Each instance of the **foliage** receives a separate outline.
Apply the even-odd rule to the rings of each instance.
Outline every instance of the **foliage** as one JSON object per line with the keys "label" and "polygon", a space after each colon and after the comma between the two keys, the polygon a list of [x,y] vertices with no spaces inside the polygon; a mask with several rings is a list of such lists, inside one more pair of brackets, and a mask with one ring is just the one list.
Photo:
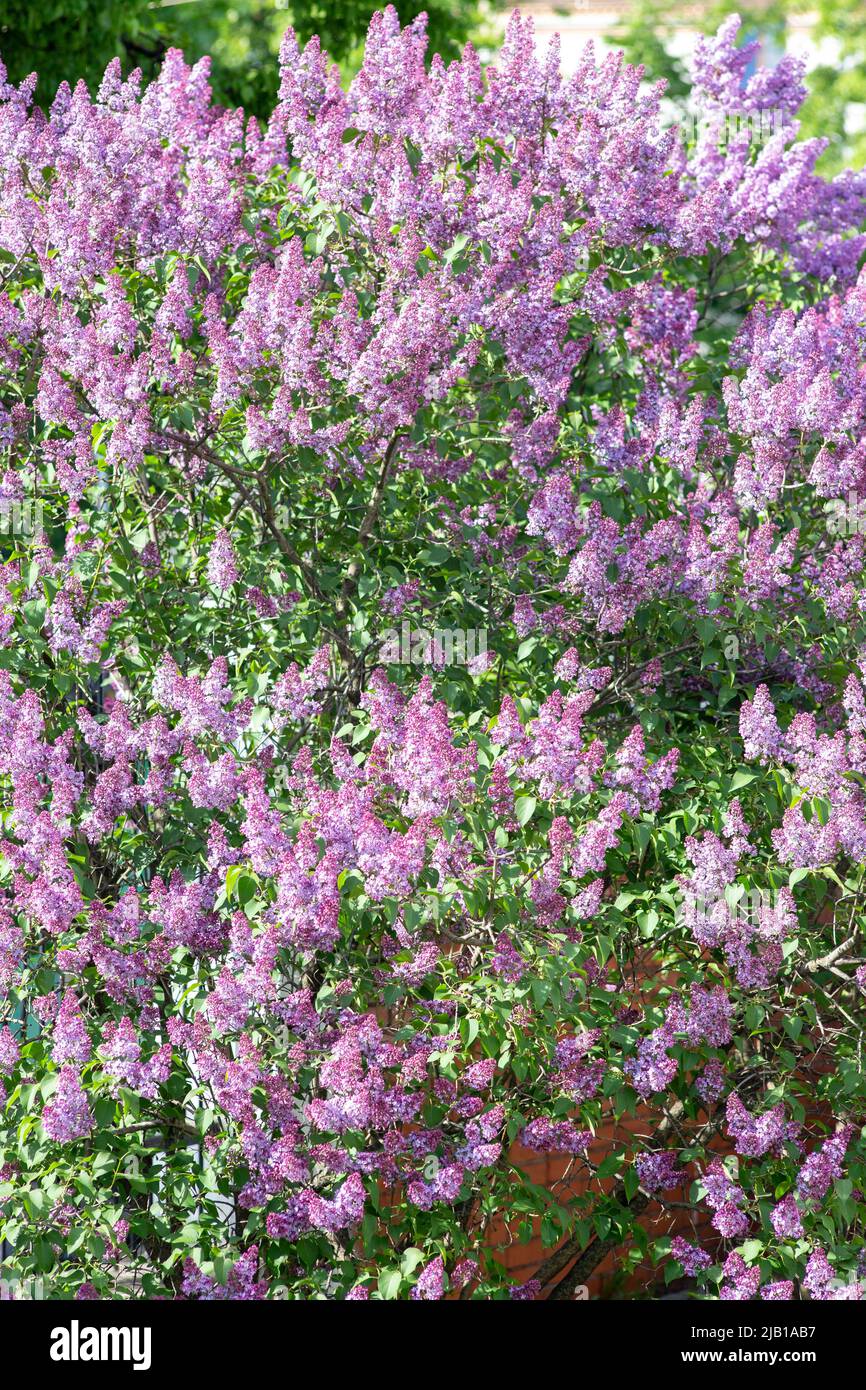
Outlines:
{"label": "foliage", "polygon": [[135,44],[147,23],[150,0],[47,0],[36,5],[30,0],[4,0],[0,12],[0,54],[13,81],[20,81],[35,70],[40,74],[40,96],[50,101],[62,80],[74,82],[81,76],[98,82],[107,64],[120,50],[124,38]]}
{"label": "foliage", "polygon": [[[302,43],[317,35],[327,52],[351,73],[357,69],[374,0],[310,0],[292,5],[283,0],[188,0],[161,6],[150,0],[48,0],[35,6],[30,0],[4,0],[0,22],[0,52],[12,81],[20,81],[35,70],[39,75],[38,100],[49,105],[61,81],[73,84],[81,77],[95,90],[109,61],[119,52],[130,66],[140,66],[147,80],[155,77],[169,47],[179,47],[191,62],[207,54],[211,58],[214,101],[268,118],[276,100],[278,82],[277,59],[282,34],[291,23]],[[449,60],[458,56],[469,36],[483,31],[486,14],[496,6],[476,0],[404,0],[398,11],[406,23],[423,11],[427,14],[431,49]]]}
{"label": "foliage", "polygon": [[827,168],[838,169],[848,165],[861,168],[866,162],[866,14],[858,0],[817,0],[816,4],[803,8],[816,17],[815,34],[817,40],[828,40],[839,44],[839,60],[831,63],[821,62],[810,74],[810,96],[803,110],[804,135],[828,138],[829,146],[824,162]]}
{"label": "foliage", "polygon": [[[615,55],[561,80],[555,52],[536,54],[530,23],[513,18],[497,69],[483,73],[476,54],[426,67],[424,23],[373,17],[362,68],[346,93],[316,43],[283,38],[279,103],[267,128],[213,107],[205,69],[174,54],[144,90],[112,63],[97,95],[61,95],[46,120],[25,88],[2,87],[0,134],[3,568],[0,667],[0,1236],[12,1244],[6,1277],[43,1278],[52,1297],[395,1299],[568,1297],[609,1250],[653,1280],[688,1277],[709,1298],[859,1297],[866,1169],[863,1068],[866,719],[862,533],[865,176],[821,180],[793,122],[804,92],[795,62],[745,78],[733,23],[695,54],[696,138],[662,128],[657,96]],[[538,1233],[550,1257],[513,1289],[503,1250]],[[530,1158],[557,1155],[560,1176],[537,1182]],[[687,1202],[686,1232],[668,1230],[675,1201]]]}
{"label": "foliage", "polygon": [[[732,0],[716,0],[688,18],[706,33],[712,33],[726,16],[740,12],[745,30],[783,49],[793,22],[807,18],[811,43],[815,44],[818,60],[808,75],[809,91],[799,115],[802,139],[817,138],[828,142],[819,166],[829,175],[846,167],[861,168],[866,160],[866,12],[860,0],[775,0],[750,7]],[[680,104],[689,92],[686,64],[676,53],[675,35],[683,28],[680,15],[659,0],[636,0],[613,33],[631,63],[642,63],[650,80],[665,79],[668,96]],[[828,42],[838,48],[838,59],[827,62],[824,45]]]}
{"label": "foliage", "polygon": [[635,0],[615,27],[611,35],[621,47],[629,62],[643,67],[649,81],[665,80],[665,94],[670,99],[680,102],[690,93],[691,87],[686,63],[675,53],[672,41],[678,26],[675,12],[661,0]]}

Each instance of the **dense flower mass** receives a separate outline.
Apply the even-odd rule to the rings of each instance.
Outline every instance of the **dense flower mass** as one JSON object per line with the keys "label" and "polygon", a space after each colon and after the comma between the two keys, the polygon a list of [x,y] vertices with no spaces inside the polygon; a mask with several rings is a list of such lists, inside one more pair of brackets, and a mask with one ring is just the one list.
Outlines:
{"label": "dense flower mass", "polygon": [[[586,55],[569,79],[516,15],[495,66],[427,57],[424,16],[403,29],[391,8],[372,18],[363,66],[346,91],[318,42],[283,41],[279,102],[267,126],[212,105],[207,68],[172,52],[150,87],[112,63],[97,93],[61,86],[46,116],[33,103],[33,82],[0,88],[0,1221],[20,1278],[39,1271],[63,1297],[406,1300],[566,1298],[612,1247],[644,1291],[673,1276],[721,1300],[860,1297],[866,1157],[862,1066],[866,828],[866,618],[860,495],[866,491],[866,174],[817,175],[821,141],[797,141],[803,72],[792,58],[753,73],[733,19],[695,55],[696,133],[665,124],[659,93],[619,57]],[[550,1257],[516,1285],[504,1253],[538,1234]]]}

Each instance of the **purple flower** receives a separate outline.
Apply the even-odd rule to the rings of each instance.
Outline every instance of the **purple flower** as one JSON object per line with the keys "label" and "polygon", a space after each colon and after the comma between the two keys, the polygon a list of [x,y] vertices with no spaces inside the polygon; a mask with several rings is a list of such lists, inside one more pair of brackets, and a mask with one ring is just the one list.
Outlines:
{"label": "purple flower", "polygon": [[732,1203],[723,1203],[715,1212],[712,1219],[712,1224],[725,1239],[731,1239],[745,1235],[749,1228],[749,1219]]}
{"label": "purple flower", "polygon": [[818,1300],[825,1299],[828,1293],[827,1286],[836,1277],[834,1268],[828,1261],[825,1251],[819,1247],[809,1256],[803,1281],[803,1286],[812,1297]]}
{"label": "purple flower", "polygon": [[509,1289],[509,1294],[511,1301],[532,1301],[536,1299],[541,1290],[541,1283],[536,1279],[531,1279],[520,1285],[512,1285]]}
{"label": "purple flower", "polygon": [[780,1103],[761,1116],[753,1116],[743,1105],[736,1093],[732,1092],[728,1098],[726,1110],[727,1127],[736,1144],[737,1152],[743,1156],[760,1157],[769,1152],[778,1153],[788,1131],[784,1116],[784,1105]]}
{"label": "purple flower", "polygon": [[766,686],[762,684],[757,687],[754,699],[744,701],[740,711],[739,724],[746,759],[757,759],[763,762],[776,761],[782,756],[782,736],[776,718],[775,709]]}
{"label": "purple flower", "polygon": [[708,1268],[712,1262],[706,1251],[680,1237],[674,1237],[671,1243],[671,1254],[682,1266],[687,1277],[695,1277],[702,1271]]}
{"label": "purple flower", "polygon": [[750,1269],[738,1253],[732,1252],[727,1258],[723,1267],[724,1281],[720,1287],[719,1298],[726,1301],[749,1300],[754,1299],[757,1295],[760,1284],[760,1269],[756,1266]]}
{"label": "purple flower", "polygon": [[410,1294],[411,1299],[417,1301],[435,1301],[440,1300],[444,1297],[445,1287],[445,1272],[443,1258],[439,1256],[425,1266]]}
{"label": "purple flower", "polygon": [[767,1301],[789,1301],[793,1299],[794,1287],[793,1281],[776,1281],[764,1285],[760,1290],[761,1299]]}
{"label": "purple flower", "polygon": [[555,1121],[542,1116],[528,1123],[521,1133],[520,1140],[526,1147],[539,1152],[565,1152],[575,1154],[584,1153],[593,1139],[591,1131],[578,1129],[571,1121],[565,1120]]}
{"label": "purple flower", "polygon": [[49,1138],[59,1143],[70,1143],[87,1136],[91,1132],[94,1122],[86,1096],[82,1088],[79,1075],[71,1064],[66,1064],[60,1070],[57,1087],[52,1099],[42,1110],[42,1125]]}
{"label": "purple flower", "polygon": [[695,1081],[695,1087],[701,1097],[706,1103],[710,1104],[718,1100],[724,1092],[725,1086],[725,1074],[721,1063],[714,1059],[706,1063],[701,1074]]}
{"label": "purple flower", "polygon": [[820,1201],[825,1195],[833,1181],[842,1176],[845,1153],[855,1131],[853,1126],[847,1125],[825,1141],[822,1146],[807,1157],[800,1170],[797,1180],[797,1189],[803,1199],[807,1200]]}
{"label": "purple flower", "polygon": [[771,1221],[776,1235],[781,1239],[799,1239],[804,1233],[801,1215],[794,1196],[790,1194],[778,1203],[771,1213]]}
{"label": "purple flower", "polygon": [[642,1187],[648,1192],[654,1192],[681,1186],[687,1175],[687,1171],[678,1164],[675,1154],[668,1149],[659,1153],[641,1155],[636,1159],[635,1164]]}
{"label": "purple flower", "polygon": [[479,1061],[469,1066],[464,1073],[464,1081],[471,1089],[480,1091],[485,1089],[490,1085],[496,1070],[496,1060],[491,1058]]}
{"label": "purple flower", "polygon": [[220,592],[227,592],[238,581],[239,573],[231,539],[226,529],[220,529],[217,533],[210,549],[207,568],[208,583]]}

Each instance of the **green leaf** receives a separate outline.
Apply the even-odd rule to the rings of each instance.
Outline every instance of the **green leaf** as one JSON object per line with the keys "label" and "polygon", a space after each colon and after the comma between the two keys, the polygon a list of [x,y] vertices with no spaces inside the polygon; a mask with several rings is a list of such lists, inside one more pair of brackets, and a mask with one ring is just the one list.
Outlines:
{"label": "green leaf", "polygon": [[753,772],[743,771],[739,771],[734,774],[731,780],[729,791],[733,793],[749,785],[755,780],[757,775]]}
{"label": "green leaf", "polygon": [[525,826],[532,817],[537,807],[537,798],[528,795],[517,798],[515,804],[515,815],[518,823],[521,827]]}
{"label": "green leaf", "polygon": [[390,1301],[397,1298],[401,1287],[402,1277],[400,1269],[389,1267],[381,1271],[378,1280],[378,1289],[382,1300]]}
{"label": "green leaf", "polygon": [[409,1247],[404,1253],[401,1262],[401,1270],[403,1276],[408,1278],[420,1264],[424,1262],[425,1258],[424,1252],[420,1249],[416,1247]]}

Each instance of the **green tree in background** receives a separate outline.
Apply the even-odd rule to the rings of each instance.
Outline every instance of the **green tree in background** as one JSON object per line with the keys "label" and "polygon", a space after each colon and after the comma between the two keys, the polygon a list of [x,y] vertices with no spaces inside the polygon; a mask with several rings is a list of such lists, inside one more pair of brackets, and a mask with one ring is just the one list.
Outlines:
{"label": "green tree in background", "polygon": [[[866,163],[866,5],[863,0],[772,0],[768,3],[750,4],[748,0],[716,0],[697,14],[689,12],[687,24],[712,34],[726,15],[737,11],[743,18],[743,37],[758,35],[784,50],[793,18],[807,13],[814,17],[810,34],[816,45],[827,38],[839,45],[833,61],[822,62],[809,72],[810,95],[800,113],[802,138],[821,136],[830,142],[819,167],[828,175],[848,166],[861,167]],[[678,103],[688,92],[687,62],[672,49],[675,33],[685,22],[682,9],[659,0],[635,0],[627,15],[610,36],[623,48],[630,63],[643,63],[648,79],[664,78],[668,84],[668,96]]]}
{"label": "green tree in background", "polygon": [[[374,10],[385,7],[370,0],[257,0],[186,0],[182,3],[162,5],[156,13],[154,31],[162,47],[178,46],[190,57],[208,53],[213,57],[213,81],[216,99],[227,106],[241,105],[257,114],[267,116],[275,103],[278,84],[277,56],[283,31],[291,24],[303,43],[318,33],[324,48],[350,75],[359,65],[370,16]],[[476,40],[490,6],[483,0],[400,0],[396,7],[404,24],[424,10],[428,16],[429,52],[438,52],[448,60],[457,57],[471,34]]]}
{"label": "green tree in background", "polygon": [[622,21],[613,32],[612,36],[623,49],[629,62],[642,65],[649,80],[665,79],[667,86],[667,96],[676,101],[683,100],[690,90],[686,63],[671,52],[670,42],[677,25],[675,12],[661,0],[637,0]]}
{"label": "green tree in background", "polygon": [[813,0],[811,5],[799,0],[793,8],[817,12],[816,38],[834,38],[840,47],[840,62],[823,64],[812,70],[809,77],[810,96],[804,108],[804,132],[811,135],[825,135],[832,141],[823,162],[831,172],[847,165],[862,167],[866,162],[866,7],[861,0]]}
{"label": "green tree in background", "polygon": [[[191,62],[208,53],[213,57],[212,78],[216,100],[227,106],[241,105],[257,115],[268,115],[274,104],[278,84],[276,59],[283,31],[291,23],[303,42],[318,33],[326,50],[350,73],[357,66],[371,13],[378,7],[370,0],[205,0],[158,3],[150,0],[13,0],[0,0],[0,54],[13,82],[35,70],[39,72],[38,100],[48,105],[62,79],[74,84],[81,76],[93,89],[111,58],[119,55],[126,71],[138,65],[148,78],[153,75],[168,47],[180,47]],[[483,38],[484,19],[500,0],[401,0],[397,7],[404,24],[424,9],[429,19],[430,50],[450,59],[457,56],[470,35]]]}
{"label": "green tree in background", "polygon": [[[91,88],[98,83],[108,61],[118,54],[126,70],[138,65],[150,79],[170,46],[181,47],[191,61],[209,53],[213,58],[212,79],[218,102],[266,116],[273,107],[277,86],[276,56],[284,29],[291,23],[304,42],[317,32],[328,51],[350,75],[357,66],[373,0],[161,0],[0,0],[0,54],[14,82],[35,70],[39,72],[38,100],[49,105],[59,83],[83,77]],[[810,95],[801,114],[803,136],[825,136],[830,143],[821,163],[826,174],[866,162],[866,5],[863,0],[713,0],[697,15],[691,10],[686,23],[712,33],[725,15],[738,10],[744,17],[744,32],[759,33],[782,49],[793,18],[808,11],[814,16],[813,39],[833,39],[838,47],[838,60],[822,63],[810,72]],[[635,0],[610,39],[623,47],[630,62],[644,64],[648,79],[666,78],[669,98],[682,102],[688,89],[687,61],[676,51],[675,34],[686,21],[682,7],[659,0]],[[425,9],[429,17],[430,50],[453,59],[470,36],[484,44],[489,16],[504,0],[404,0],[397,6],[404,23]]]}
{"label": "green tree in background", "polygon": [[133,46],[147,27],[150,14],[149,0],[37,0],[0,0],[0,55],[12,81],[18,81],[35,70],[40,74],[39,91],[42,102],[49,100],[63,78],[73,83],[81,75],[92,81],[114,55],[123,52],[123,39]]}

